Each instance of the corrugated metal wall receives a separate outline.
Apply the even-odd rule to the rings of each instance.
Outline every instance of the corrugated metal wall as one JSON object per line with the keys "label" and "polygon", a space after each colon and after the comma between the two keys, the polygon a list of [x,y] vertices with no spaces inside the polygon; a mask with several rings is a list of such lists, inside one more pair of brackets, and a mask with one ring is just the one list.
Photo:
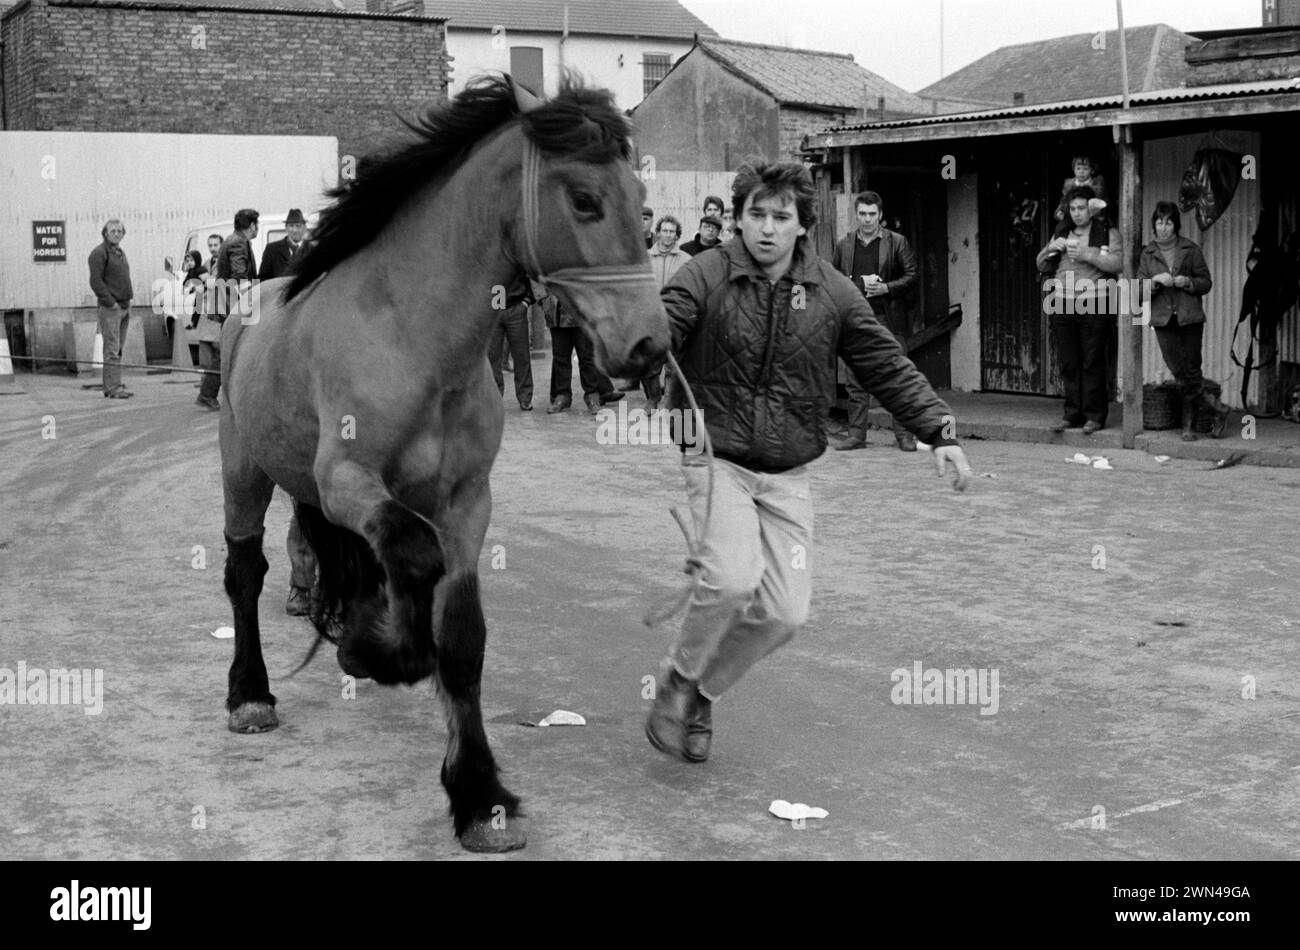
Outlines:
{"label": "corrugated metal wall", "polygon": [[[1223,384],[1224,400],[1240,410],[1241,369],[1232,363],[1230,349],[1239,311],[1246,275],[1245,265],[1261,210],[1259,179],[1241,181],[1226,212],[1204,233],[1198,228],[1193,211],[1182,214],[1182,234],[1202,247],[1215,286],[1203,300],[1208,319],[1203,341],[1202,367],[1205,375]],[[1148,141],[1143,149],[1143,246],[1151,241],[1150,218],[1159,200],[1176,201],[1182,176],[1204,137],[1203,133]],[[1149,383],[1173,379],[1160,354],[1153,330],[1144,335],[1143,354],[1144,377]],[[1258,374],[1252,374],[1248,396],[1251,403],[1258,401]],[[1247,133],[1253,155],[1260,155],[1260,133]],[[1239,348],[1244,357],[1244,344]]]}
{"label": "corrugated metal wall", "polygon": [[[265,214],[284,214],[293,206],[309,215],[323,206],[322,187],[334,185],[338,176],[338,149],[335,137],[38,132],[4,132],[0,134],[0,309],[31,309],[94,306],[88,283],[87,256],[101,240],[100,227],[112,216],[123,220],[127,233],[122,245],[130,261],[137,302],[146,304],[151,281],[161,273],[164,255],[179,259],[187,231],[214,221],[229,220],[240,207],[253,207]],[[67,263],[33,263],[32,221],[49,219],[66,221]]]}
{"label": "corrugated metal wall", "polygon": [[645,182],[647,191],[646,204],[654,210],[656,222],[665,215],[673,215],[683,224],[683,242],[691,240],[697,231],[705,196],[712,195],[721,197],[728,208],[731,202],[731,187],[735,172],[713,172],[667,171],[657,170],[652,178]]}

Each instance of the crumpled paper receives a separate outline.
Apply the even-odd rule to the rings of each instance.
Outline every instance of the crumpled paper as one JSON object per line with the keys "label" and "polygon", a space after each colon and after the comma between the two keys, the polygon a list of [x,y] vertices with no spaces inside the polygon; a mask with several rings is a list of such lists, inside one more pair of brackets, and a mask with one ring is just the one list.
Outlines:
{"label": "crumpled paper", "polygon": [[803,803],[793,803],[783,800],[774,800],[769,807],[769,812],[776,817],[786,820],[795,820],[811,818],[819,819],[828,817],[828,813],[824,808],[809,806]]}
{"label": "crumpled paper", "polygon": [[541,727],[552,726],[579,726],[586,725],[586,719],[579,714],[565,710],[556,710],[538,722],[537,726]]}
{"label": "crumpled paper", "polygon": [[1067,463],[1087,465],[1093,468],[1105,470],[1114,470],[1108,458],[1104,456],[1088,456],[1082,453],[1075,453],[1072,458],[1066,459]]}

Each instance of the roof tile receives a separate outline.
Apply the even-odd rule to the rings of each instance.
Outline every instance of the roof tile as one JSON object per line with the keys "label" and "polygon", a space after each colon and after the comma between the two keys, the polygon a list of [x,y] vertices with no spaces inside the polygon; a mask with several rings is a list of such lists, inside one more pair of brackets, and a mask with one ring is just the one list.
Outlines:
{"label": "roof tile", "polygon": [[857,64],[852,55],[807,50],[717,39],[701,40],[700,46],[706,53],[767,91],[781,103],[820,106],[829,108],[857,110],[865,105],[874,111],[879,97],[884,96],[886,113],[927,114],[931,112],[930,104],[919,96],[909,92]]}
{"label": "roof tile", "polygon": [[559,32],[562,28],[565,6],[569,8],[569,33],[574,34],[637,36],[691,40],[696,34],[712,37],[717,35],[714,30],[675,0],[426,0],[426,11],[431,15],[448,17],[448,28],[490,29],[498,24],[509,30],[545,32]]}
{"label": "roof tile", "polygon": [[[1023,92],[1027,104],[1122,94],[1118,29],[1104,32],[1105,48],[1095,49],[1093,42],[1098,33],[1082,33],[1000,48],[919,91],[919,95],[941,100],[947,99],[1012,105],[1016,92]],[[1125,28],[1130,92],[1184,86],[1188,73],[1183,50],[1195,39],[1162,23]]]}

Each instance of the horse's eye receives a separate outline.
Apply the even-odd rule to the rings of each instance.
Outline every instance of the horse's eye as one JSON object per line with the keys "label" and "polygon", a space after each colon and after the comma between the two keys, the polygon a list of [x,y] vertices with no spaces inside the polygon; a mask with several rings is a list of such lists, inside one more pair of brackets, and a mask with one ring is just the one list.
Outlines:
{"label": "horse's eye", "polygon": [[596,197],[586,192],[576,191],[571,194],[571,202],[574,209],[579,215],[588,216],[599,216],[601,212],[601,207]]}

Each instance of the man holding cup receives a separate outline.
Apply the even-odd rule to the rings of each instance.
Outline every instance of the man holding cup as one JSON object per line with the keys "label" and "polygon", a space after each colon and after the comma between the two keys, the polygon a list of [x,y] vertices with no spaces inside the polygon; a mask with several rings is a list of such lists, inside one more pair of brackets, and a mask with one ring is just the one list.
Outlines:
{"label": "man holding cup", "polygon": [[1110,399],[1108,379],[1107,343],[1114,333],[1115,302],[1110,292],[1114,276],[1122,270],[1122,245],[1119,232],[1094,217],[1096,195],[1090,187],[1081,186],[1070,189],[1066,196],[1069,219],[1036,257],[1037,269],[1047,278],[1044,305],[1051,317],[1057,345],[1064,402],[1063,418],[1051,428],[1056,432],[1082,427],[1083,435],[1089,435],[1105,427]]}
{"label": "man holding cup", "polygon": [[[904,348],[910,329],[908,309],[918,277],[918,268],[915,253],[903,235],[883,227],[883,200],[877,192],[864,191],[855,198],[858,228],[836,244],[831,263],[838,271],[850,278],[867,299],[872,311]],[[847,438],[833,447],[841,451],[865,448],[870,398],[851,372],[846,372],[846,386],[850,400]],[[917,451],[916,438],[896,421],[892,420],[897,447],[903,451]]]}

